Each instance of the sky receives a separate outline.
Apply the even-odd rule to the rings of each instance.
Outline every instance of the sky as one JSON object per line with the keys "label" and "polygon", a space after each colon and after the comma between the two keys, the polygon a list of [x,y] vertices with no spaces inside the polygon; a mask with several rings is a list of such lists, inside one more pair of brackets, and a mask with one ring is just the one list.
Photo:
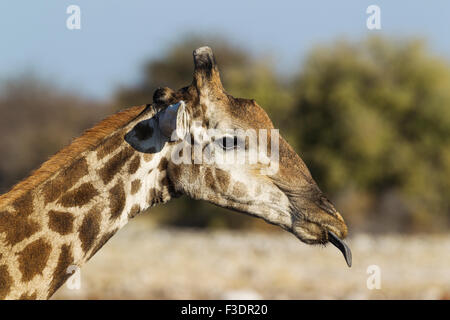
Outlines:
{"label": "sky", "polygon": [[[57,82],[63,87],[72,89],[87,97],[98,99],[108,99],[119,85],[129,85],[139,80],[141,66],[147,59],[161,57],[169,46],[189,34],[208,35],[221,35],[235,44],[243,47],[256,55],[271,55],[276,69],[283,73],[300,69],[302,59],[314,45],[330,42],[339,37],[357,39],[372,33],[399,36],[418,36],[426,38],[430,46],[437,54],[450,58],[450,1],[358,1],[354,0],[348,1],[257,1],[251,0],[203,1],[85,0],[37,0],[33,1],[17,0],[3,0],[0,4],[0,79],[7,79],[26,72],[33,72]],[[366,25],[368,5],[379,5],[381,12],[381,30],[369,30]],[[69,5],[79,5],[81,12],[81,30],[69,30],[65,24],[70,15],[66,11]]]}

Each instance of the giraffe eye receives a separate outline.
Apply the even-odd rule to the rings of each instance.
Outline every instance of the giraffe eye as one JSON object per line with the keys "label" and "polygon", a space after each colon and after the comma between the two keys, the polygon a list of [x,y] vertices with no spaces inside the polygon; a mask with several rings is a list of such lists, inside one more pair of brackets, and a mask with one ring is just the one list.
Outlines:
{"label": "giraffe eye", "polygon": [[231,150],[237,148],[238,144],[238,138],[235,136],[225,136],[218,140],[218,142],[220,146],[224,150]]}

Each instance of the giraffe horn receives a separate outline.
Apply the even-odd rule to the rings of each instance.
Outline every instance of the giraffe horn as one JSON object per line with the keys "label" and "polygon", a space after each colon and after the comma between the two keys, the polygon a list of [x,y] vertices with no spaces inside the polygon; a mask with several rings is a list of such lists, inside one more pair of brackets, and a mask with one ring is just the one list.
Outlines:
{"label": "giraffe horn", "polygon": [[224,92],[220,78],[220,74],[212,51],[210,47],[205,46],[194,50],[193,54],[195,70],[194,71],[194,84],[201,95],[216,94]]}

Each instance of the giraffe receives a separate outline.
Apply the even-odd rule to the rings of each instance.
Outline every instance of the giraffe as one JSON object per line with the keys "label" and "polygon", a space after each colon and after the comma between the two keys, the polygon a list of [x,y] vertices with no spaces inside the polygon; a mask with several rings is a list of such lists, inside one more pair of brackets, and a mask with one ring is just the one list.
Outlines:
{"label": "giraffe", "polygon": [[[290,232],[303,242],[309,244],[325,244],[330,242],[342,251],[349,267],[351,263],[351,251],[342,240],[347,234],[347,227],[342,217],[319,188],[302,160],[281,136],[274,140],[279,144],[278,171],[269,173],[259,170],[269,164],[255,163],[234,164],[214,162],[195,163],[174,161],[173,155],[175,151],[180,154],[187,150],[178,146],[206,146],[200,135],[212,127],[224,135],[208,145],[224,152],[237,151],[236,137],[225,134],[228,129],[274,129],[273,124],[263,109],[253,100],[235,98],[225,92],[212,50],[208,46],[194,50],[194,72],[192,84],[177,91],[167,88],[159,88],[155,91],[152,104],[128,108],[107,118],[86,132],[48,160],[29,177],[16,185],[7,193],[0,197],[0,299],[47,299],[71,276],[66,270],[71,266],[81,267],[121,228],[132,218],[148,208],[184,194],[194,199],[205,200],[220,206],[261,218]],[[191,148],[191,159],[197,158]],[[243,149],[250,148],[244,141]]]}

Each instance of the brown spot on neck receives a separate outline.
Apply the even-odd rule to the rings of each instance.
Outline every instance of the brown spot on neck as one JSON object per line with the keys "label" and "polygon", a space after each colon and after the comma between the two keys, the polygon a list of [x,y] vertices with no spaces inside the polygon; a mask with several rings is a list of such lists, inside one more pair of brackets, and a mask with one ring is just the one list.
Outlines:
{"label": "brown spot on neck", "polygon": [[138,179],[136,179],[131,182],[131,195],[134,195],[135,194],[140,190],[141,186],[141,181]]}
{"label": "brown spot on neck", "polygon": [[54,231],[60,233],[58,234],[65,235],[71,233],[73,230],[73,225],[74,217],[72,213],[51,210],[48,214],[49,216],[49,228]]}
{"label": "brown spot on neck", "polygon": [[154,188],[150,188],[148,194],[147,202],[148,202],[150,206],[163,202],[163,196],[162,192]]}
{"label": "brown spot on neck", "polygon": [[13,202],[13,206],[16,212],[14,214],[7,211],[0,212],[0,233],[6,233],[6,240],[8,244],[13,245],[32,235],[40,229],[39,224],[29,217],[33,211],[33,198],[31,192],[28,192],[18,198]]}
{"label": "brown spot on neck", "polygon": [[88,166],[87,162],[85,158],[82,158],[77,161],[67,168],[62,170],[54,179],[47,182],[44,186],[42,191],[44,195],[45,202],[47,203],[55,201],[57,199],[64,193],[68,190],[75,184],[84,176],[88,174]]}
{"label": "brown spot on neck", "polygon": [[168,165],[168,161],[166,157],[163,157],[160,161],[160,162],[157,167],[160,172],[162,172],[166,170]]}
{"label": "brown spot on neck", "polygon": [[47,263],[51,250],[51,246],[46,241],[42,239],[38,239],[31,243],[26,246],[18,255],[19,268],[22,274],[22,280],[27,282],[33,279],[36,275],[41,274],[45,267]]}
{"label": "brown spot on neck", "polygon": [[174,181],[178,181],[180,177],[182,172],[182,168],[181,165],[176,165],[172,163],[168,167],[168,174],[170,174],[171,180]]}
{"label": "brown spot on neck", "polygon": [[127,161],[136,152],[131,147],[127,146],[121,150],[108,161],[104,166],[104,167],[99,170],[99,174],[104,183],[104,184],[108,184],[123,167]]}
{"label": "brown spot on neck", "polygon": [[94,243],[96,238],[100,231],[100,212],[97,211],[97,208],[93,207],[83,219],[82,223],[79,229],[79,238],[81,242],[81,246],[84,252],[87,253]]}
{"label": "brown spot on neck", "polygon": [[9,273],[6,265],[0,265],[0,300],[2,300],[9,294],[11,286],[13,281]]}
{"label": "brown spot on neck", "polygon": [[124,134],[121,132],[114,134],[110,137],[106,139],[102,145],[98,148],[97,153],[97,159],[99,160],[103,159],[106,155],[110,154],[115,151],[118,147],[122,145],[124,138]]}
{"label": "brown spot on neck", "polygon": [[12,246],[29,237],[35,233],[40,230],[40,225],[27,216],[20,213],[12,213],[5,211],[0,212],[0,233],[5,233],[6,235],[5,239],[8,244]]}
{"label": "brown spot on neck", "polygon": [[141,210],[140,206],[139,204],[135,204],[131,209],[128,215],[128,218],[131,219],[135,217]]}
{"label": "brown spot on neck", "polygon": [[36,300],[37,298],[37,293],[35,292],[31,293],[33,294],[27,293],[23,293],[19,298],[19,300]]}
{"label": "brown spot on neck", "polygon": [[148,151],[152,153],[145,153],[143,157],[145,162],[149,162],[153,159],[154,155],[154,152],[156,152],[156,150],[154,147],[153,150]]}
{"label": "brown spot on neck", "polygon": [[66,244],[61,245],[61,249],[57,264],[52,276],[52,280],[50,284],[49,294],[47,295],[49,299],[53,294],[71,275],[68,271],[69,266],[73,265],[74,260],[71,251],[71,246]]}
{"label": "brown spot on neck", "polygon": [[115,186],[109,191],[110,197],[110,220],[114,220],[120,216],[124,209],[125,205],[126,198],[125,194],[124,185],[123,183],[120,179]]}
{"label": "brown spot on neck", "polygon": [[141,159],[139,154],[137,154],[131,161],[128,167],[128,172],[130,175],[136,173],[139,168]]}
{"label": "brown spot on neck", "polygon": [[99,194],[98,192],[91,183],[84,183],[74,190],[66,193],[59,199],[58,203],[65,207],[81,207],[90,202],[93,198]]}
{"label": "brown spot on neck", "polygon": [[31,192],[28,192],[13,202],[13,206],[18,213],[22,216],[29,216],[33,211],[33,198]]}

